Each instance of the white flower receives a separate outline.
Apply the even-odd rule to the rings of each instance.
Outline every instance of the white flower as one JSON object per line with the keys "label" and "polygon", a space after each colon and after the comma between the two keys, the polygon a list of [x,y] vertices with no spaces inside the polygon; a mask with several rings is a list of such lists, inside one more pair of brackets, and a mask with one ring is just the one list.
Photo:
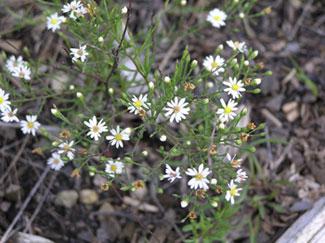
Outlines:
{"label": "white flower", "polygon": [[58,13],[55,13],[51,15],[52,16],[47,17],[47,28],[48,30],[52,30],[52,32],[54,32],[59,29],[60,29],[61,23],[65,22],[66,20],[67,19],[63,16],[59,16]]}
{"label": "white flower", "polygon": [[206,190],[208,190],[209,189],[208,184],[209,184],[209,180],[205,178],[212,172],[208,169],[210,168],[204,168],[204,165],[202,164],[198,167],[198,171],[196,168],[190,169],[192,168],[187,169],[186,174],[193,177],[193,178],[188,181],[188,185],[189,185],[191,189],[195,189],[195,190],[199,188]]}
{"label": "white flower", "polygon": [[70,48],[71,53],[69,54],[73,56],[72,59],[73,63],[74,62],[78,61],[79,58],[81,62],[83,62],[87,59],[86,58],[89,54],[86,50],[86,45],[82,46],[78,47],[80,48]]}
{"label": "white flower", "polygon": [[234,204],[234,198],[235,196],[239,196],[239,194],[240,196],[239,191],[243,190],[241,188],[237,188],[237,185],[235,185],[233,180],[232,179],[228,185],[229,189],[230,190],[227,190],[225,198],[226,200],[231,202],[231,204]]}
{"label": "white flower", "polygon": [[19,66],[13,70],[12,75],[15,77],[21,78],[26,80],[30,80],[31,78],[31,72],[30,68],[26,65],[21,65]]}
{"label": "white flower", "polygon": [[106,163],[106,167],[105,169],[106,173],[108,173],[111,177],[115,177],[116,174],[122,174],[124,166],[124,164],[123,163],[119,161],[110,160]]}
{"label": "white flower", "polygon": [[226,70],[223,67],[224,63],[224,59],[218,55],[215,57],[214,58],[211,54],[210,56],[207,56],[204,60],[203,65],[207,70],[211,72],[215,75],[219,75],[220,72],[224,72]]}
{"label": "white flower", "polygon": [[237,175],[235,181],[235,182],[240,183],[244,182],[248,177],[246,171],[245,171],[241,169],[239,169],[238,171],[237,169],[237,173],[236,171]]}
{"label": "white flower", "polygon": [[69,17],[74,20],[78,17],[80,17],[86,14],[87,12],[87,10],[81,2],[75,0],[70,3],[63,5],[62,12],[65,13],[70,13]]}
{"label": "white flower", "polygon": [[24,62],[22,57],[20,55],[16,60],[16,57],[15,56],[11,56],[6,62],[6,67],[10,73],[13,73],[17,67],[18,68],[20,66],[26,65],[26,62]]}
{"label": "white flower", "polygon": [[69,141],[71,142],[62,142],[59,146],[59,148],[58,153],[61,154],[66,154],[67,157],[71,160],[73,160],[75,155],[74,156],[75,150],[73,147],[74,145],[74,141]]}
{"label": "white flower", "polygon": [[235,51],[237,51],[237,50],[242,53],[246,51],[246,44],[245,42],[241,42],[229,40],[230,41],[226,41],[227,45]]}
{"label": "white flower", "polygon": [[60,170],[64,165],[64,163],[61,158],[59,153],[55,153],[57,152],[51,154],[53,155],[48,159],[47,163],[50,167],[52,169],[56,171]]}
{"label": "white flower", "polygon": [[232,166],[232,167],[236,168],[240,168],[242,160],[243,159],[235,159],[236,155],[234,155],[233,159],[229,153],[227,153],[226,158],[228,161]]}
{"label": "white flower", "polygon": [[226,122],[233,119],[236,115],[235,111],[238,109],[236,106],[238,104],[231,99],[230,99],[226,105],[225,101],[222,99],[220,99],[220,100],[222,107],[217,110],[217,114],[218,114],[220,119],[222,122]]}
{"label": "white flower", "polygon": [[128,128],[121,131],[119,126],[118,125],[116,129],[111,129],[110,131],[111,135],[106,136],[106,139],[110,141],[111,146],[116,146],[116,148],[122,147],[123,149],[123,141],[127,141],[131,138],[129,138],[130,133],[130,129]]}
{"label": "white flower", "polygon": [[190,108],[189,108],[185,98],[181,98],[180,101],[178,97],[175,97],[173,101],[167,102],[167,106],[163,109],[166,111],[165,116],[170,117],[170,122],[176,121],[176,123],[179,123],[182,119],[186,119],[186,115],[188,115],[190,110]]}
{"label": "white flower", "polygon": [[207,17],[207,21],[211,23],[214,27],[219,28],[226,25],[225,22],[225,21],[227,17],[226,13],[216,8],[209,12],[208,16]]}
{"label": "white flower", "polygon": [[4,90],[0,88],[0,111],[4,111],[11,108],[10,107],[11,102],[9,100],[9,94],[4,91]]}
{"label": "white flower", "polygon": [[95,140],[96,141],[100,138],[101,134],[101,133],[106,132],[108,131],[107,127],[102,119],[98,122],[96,116],[94,116],[87,122],[88,121],[84,121],[84,124],[91,130],[86,134]]}
{"label": "white flower", "polygon": [[166,163],[165,175],[163,175],[163,178],[168,180],[171,184],[175,179],[179,179],[181,178],[180,173],[180,168],[178,167],[174,170],[167,164]]}
{"label": "white flower", "polygon": [[40,128],[41,124],[38,122],[37,121],[37,116],[35,115],[27,115],[25,120],[20,121],[20,123],[21,129],[24,134],[32,134],[34,136],[36,135],[36,131]]}
{"label": "white flower", "polygon": [[244,88],[244,85],[241,80],[238,80],[238,82],[236,78],[229,77],[229,81],[224,81],[223,84],[227,86],[229,86],[223,90],[228,93],[230,95],[235,99],[240,97],[241,95],[240,91],[241,92],[243,92],[247,89]]}
{"label": "white flower", "polygon": [[140,111],[144,109],[149,109],[150,103],[147,102],[147,94],[143,95],[141,93],[139,97],[135,97],[137,96],[133,95],[132,101],[129,105],[128,109],[130,113],[139,114],[139,110]]}
{"label": "white flower", "polygon": [[1,112],[1,117],[2,115],[1,119],[5,122],[19,122],[19,120],[17,116],[16,117],[17,109],[12,110],[11,107],[8,107],[8,108]]}

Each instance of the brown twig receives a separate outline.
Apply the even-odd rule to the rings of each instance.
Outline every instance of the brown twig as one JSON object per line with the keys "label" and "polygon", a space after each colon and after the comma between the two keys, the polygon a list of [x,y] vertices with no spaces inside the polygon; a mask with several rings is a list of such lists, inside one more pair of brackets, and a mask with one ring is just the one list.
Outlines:
{"label": "brown twig", "polygon": [[105,86],[106,102],[106,106],[108,105],[109,99],[109,93],[108,88],[109,90],[109,84],[110,80],[112,77],[118,66],[119,60],[119,53],[121,49],[122,45],[126,35],[128,26],[129,24],[130,17],[132,10],[132,0],[129,0],[128,3],[128,7],[127,18],[123,32],[121,39],[117,48],[112,50],[112,51],[114,58],[114,62],[112,68],[105,81]]}
{"label": "brown twig", "polygon": [[21,217],[24,211],[35,194],[42,183],[46,177],[50,169],[49,167],[46,167],[42,174],[36,183],[33,187],[28,196],[25,200],[19,211],[10,225],[2,237],[0,243],[4,243],[8,241],[7,240],[13,229],[16,224]]}

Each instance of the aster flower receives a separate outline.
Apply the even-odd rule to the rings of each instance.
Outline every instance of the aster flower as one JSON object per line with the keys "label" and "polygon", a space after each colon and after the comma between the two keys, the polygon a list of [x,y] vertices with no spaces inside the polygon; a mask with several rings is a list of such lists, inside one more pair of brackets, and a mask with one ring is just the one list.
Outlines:
{"label": "aster flower", "polygon": [[164,109],[166,113],[165,112],[165,116],[170,117],[170,122],[176,121],[176,123],[179,123],[181,120],[186,119],[186,115],[188,115],[190,110],[190,108],[189,108],[185,98],[178,99],[180,98],[176,97],[175,97],[173,101],[167,102],[167,106]]}
{"label": "aster flower", "polygon": [[54,32],[59,29],[60,29],[61,24],[65,22],[66,20],[67,19],[63,16],[59,16],[58,13],[55,13],[53,14],[48,17],[47,18],[47,28],[48,30],[52,30],[52,32]]}
{"label": "aster flower", "polygon": [[220,99],[220,100],[222,107],[217,110],[217,114],[218,114],[220,119],[222,122],[226,122],[233,119],[236,115],[235,111],[238,109],[236,106],[238,104],[231,99],[230,99],[226,105],[225,101],[222,99]]}
{"label": "aster flower", "polygon": [[233,99],[239,98],[242,94],[239,92],[243,92],[247,90],[244,87],[244,85],[241,80],[238,80],[238,82],[236,78],[229,77],[229,81],[224,81],[223,84],[227,86],[229,86],[223,90],[233,97]]}
{"label": "aster flower", "polygon": [[14,69],[12,73],[13,76],[19,78],[27,80],[30,80],[31,78],[31,71],[29,67],[25,64],[26,65],[21,65]]}
{"label": "aster flower", "polygon": [[219,56],[214,57],[211,55],[205,58],[203,62],[203,66],[209,71],[213,73],[213,74],[217,76],[220,72],[224,72],[226,70],[223,67],[224,63],[224,59],[218,55]]}
{"label": "aster flower", "polygon": [[244,182],[248,177],[246,171],[245,171],[241,169],[239,169],[238,171],[237,169],[237,173],[236,171],[237,175],[235,181],[235,182],[240,183]]}
{"label": "aster flower", "polygon": [[178,167],[174,170],[167,164],[166,163],[165,175],[163,175],[163,178],[168,180],[171,184],[175,179],[179,179],[181,178],[180,173],[180,168]]}
{"label": "aster flower", "polygon": [[11,102],[9,100],[9,94],[4,91],[4,90],[0,88],[0,111],[4,111],[11,108],[10,107]]}
{"label": "aster flower", "polygon": [[238,51],[242,53],[246,51],[246,44],[245,42],[241,42],[229,40],[230,41],[226,41],[227,45],[235,51]]}
{"label": "aster flower", "polygon": [[101,134],[101,133],[106,132],[108,131],[107,127],[102,119],[98,122],[96,116],[94,116],[87,122],[88,121],[84,121],[84,124],[91,130],[86,134],[92,138],[96,141],[100,138]]}
{"label": "aster flower", "polygon": [[232,179],[228,185],[229,190],[227,190],[225,198],[226,200],[231,202],[231,204],[234,204],[234,200],[235,196],[239,196],[239,194],[240,196],[239,191],[243,190],[241,188],[237,188],[237,185],[235,185],[233,180]]}
{"label": "aster flower", "polygon": [[58,153],[61,154],[66,154],[67,157],[71,160],[73,160],[75,155],[74,152],[75,154],[75,149],[73,148],[74,144],[74,141],[69,141],[71,142],[62,142],[59,146],[59,148]]}
{"label": "aster flower", "polygon": [[12,56],[7,60],[5,65],[9,72],[12,73],[19,67],[22,66],[26,65],[26,63],[20,55],[17,59],[15,56]]}
{"label": "aster flower", "polygon": [[83,45],[78,48],[70,48],[71,53],[69,54],[73,56],[72,59],[73,63],[74,62],[78,61],[79,58],[81,62],[85,62],[86,59],[89,54],[86,50],[87,45]]}
{"label": "aster flower", "polygon": [[123,141],[127,141],[131,138],[129,138],[130,133],[130,129],[128,128],[121,131],[119,126],[118,125],[116,129],[111,129],[110,131],[111,135],[106,136],[106,139],[110,142],[111,146],[116,146],[116,148],[122,147],[123,149]]}
{"label": "aster flower", "polygon": [[215,28],[219,28],[226,25],[225,21],[227,17],[226,13],[216,8],[210,11],[207,17],[207,21],[211,23]]}
{"label": "aster flower", "polygon": [[124,164],[123,163],[119,161],[110,160],[106,163],[106,167],[105,169],[106,173],[108,173],[110,177],[115,177],[116,174],[122,174],[124,166]]}
{"label": "aster flower", "polygon": [[37,116],[35,115],[27,115],[25,120],[20,121],[20,123],[21,129],[24,134],[32,134],[34,136],[36,135],[36,131],[40,128],[41,124],[38,122],[37,121]]}
{"label": "aster flower", "polygon": [[210,168],[204,168],[204,165],[202,164],[201,163],[197,170],[196,168],[190,169],[192,168],[187,169],[186,174],[193,177],[193,178],[188,181],[188,185],[189,185],[191,189],[195,189],[195,190],[199,188],[202,189],[207,190],[209,189],[208,184],[209,184],[209,180],[206,177],[212,172],[208,169]]}
{"label": "aster flower", "polygon": [[9,122],[19,122],[19,120],[17,116],[16,117],[17,109],[12,110],[11,106],[10,108],[9,106],[8,108],[1,112],[1,118],[3,121],[8,123]]}
{"label": "aster flower", "polygon": [[71,2],[64,5],[63,4],[62,12],[65,13],[69,13],[70,11],[69,17],[74,20],[86,14],[87,12],[87,10],[81,2],[82,1],[80,1],[75,0]]}
{"label": "aster flower", "polygon": [[60,156],[60,154],[55,152],[56,153],[52,153],[52,156],[48,159],[47,163],[50,167],[52,169],[56,171],[60,170],[64,165],[64,163]]}
{"label": "aster flower", "polygon": [[145,109],[149,109],[150,103],[147,102],[147,94],[143,95],[144,94],[140,94],[139,98],[134,95],[133,95],[132,101],[129,105],[128,109],[130,113],[139,114],[140,111]]}

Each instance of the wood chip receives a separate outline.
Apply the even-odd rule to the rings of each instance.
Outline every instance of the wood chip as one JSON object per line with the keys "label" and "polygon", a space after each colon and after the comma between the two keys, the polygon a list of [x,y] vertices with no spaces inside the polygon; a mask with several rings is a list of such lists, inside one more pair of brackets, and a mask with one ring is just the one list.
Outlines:
{"label": "wood chip", "polygon": [[277,127],[281,128],[282,126],[282,125],[281,121],[277,118],[268,110],[264,108],[264,109],[261,110],[262,115],[275,125]]}

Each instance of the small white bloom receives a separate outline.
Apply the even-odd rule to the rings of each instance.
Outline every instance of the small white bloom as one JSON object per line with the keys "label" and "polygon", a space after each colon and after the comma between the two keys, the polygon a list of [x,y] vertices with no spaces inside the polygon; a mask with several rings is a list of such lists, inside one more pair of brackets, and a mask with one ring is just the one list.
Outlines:
{"label": "small white bloom", "polygon": [[147,94],[143,95],[144,94],[140,94],[139,98],[134,95],[129,105],[128,109],[130,113],[139,114],[139,111],[146,109],[149,109],[150,103],[146,102],[148,101]]}
{"label": "small white bloom", "polygon": [[216,8],[209,12],[208,16],[207,17],[207,21],[211,23],[214,27],[219,28],[226,25],[225,21],[227,17],[226,13]]}
{"label": "small white bloom", "polygon": [[169,76],[165,76],[164,78],[164,82],[169,83],[171,82],[171,80]]}
{"label": "small white bloom", "polygon": [[47,28],[48,30],[52,30],[52,32],[54,32],[59,29],[60,29],[61,24],[66,21],[66,18],[63,16],[59,16],[58,13],[55,13],[51,15],[52,16],[47,17]]}
{"label": "small white bloom", "polygon": [[154,89],[155,86],[153,82],[149,82],[149,84],[148,85],[150,89]]}
{"label": "small white bloom", "polygon": [[142,153],[143,156],[146,157],[148,156],[148,151],[147,150],[143,150]]}
{"label": "small white bloom", "polygon": [[184,6],[187,4],[187,0],[181,0],[181,5]]}
{"label": "small white bloom", "polygon": [[0,88],[0,111],[4,111],[11,108],[10,107],[11,102],[9,100],[9,94],[4,91],[4,90]]}
{"label": "small white bloom", "polygon": [[26,65],[26,63],[20,55],[16,60],[16,57],[15,56],[11,56],[6,62],[6,67],[10,73],[13,73],[17,68],[21,66]]}
{"label": "small white bloom", "polygon": [[214,200],[211,202],[211,206],[215,208],[217,208],[219,204],[218,205],[218,201]]}
{"label": "small white bloom", "polygon": [[163,134],[163,135],[160,136],[160,140],[161,142],[165,142],[167,140],[167,136]]}
{"label": "small white bloom", "polygon": [[74,152],[75,154],[75,149],[73,148],[74,144],[74,141],[69,141],[71,142],[64,142],[59,145],[59,148],[58,153],[61,154],[66,154],[67,157],[71,160],[73,160],[75,155]]}
{"label": "small white bloom", "polygon": [[111,135],[106,136],[106,139],[110,141],[111,146],[116,146],[116,148],[122,147],[123,149],[123,141],[128,141],[130,139],[129,136],[130,134],[127,129],[125,129],[121,131],[119,126],[118,125],[116,129],[111,129],[110,131]]}
{"label": "small white bloom", "polygon": [[224,63],[224,59],[218,55],[219,56],[214,57],[211,55],[209,56],[207,56],[204,60],[203,65],[207,70],[211,72],[215,75],[219,75],[220,72],[224,72],[226,70],[223,67]]}
{"label": "small white bloom", "polygon": [[222,107],[217,110],[217,114],[218,114],[220,119],[222,122],[226,122],[233,119],[236,115],[235,111],[238,109],[236,106],[238,104],[231,99],[230,99],[226,105],[225,101],[222,99],[220,99],[220,100]]}
{"label": "small white bloom", "polygon": [[121,10],[122,15],[123,14],[126,14],[128,11],[128,9],[125,5]]}
{"label": "small white bloom", "polygon": [[84,6],[80,1],[75,0],[70,3],[63,5],[62,12],[65,13],[70,13],[69,17],[74,20],[86,14],[87,13],[87,9]]}
{"label": "small white bloom", "polygon": [[86,134],[95,140],[96,141],[100,138],[101,134],[101,133],[106,132],[108,131],[107,127],[102,119],[98,122],[96,116],[94,116],[87,122],[88,121],[84,121],[84,124],[91,130]]}
{"label": "small white bloom", "polygon": [[32,134],[34,137],[36,134],[36,132],[40,127],[41,126],[39,122],[37,122],[37,116],[35,115],[27,115],[25,120],[20,121],[20,123],[21,129],[24,134]]}
{"label": "small white bloom", "polygon": [[235,182],[240,183],[244,182],[248,177],[246,171],[245,171],[241,169],[239,169],[238,171],[237,169],[237,173],[236,171],[237,175],[235,181]]}
{"label": "small white bloom", "polygon": [[85,62],[86,59],[89,54],[86,50],[87,45],[83,45],[78,48],[70,48],[71,53],[69,54],[73,56],[72,59],[73,63],[74,62],[78,61],[79,58],[81,62]]}
{"label": "small white bloom", "polygon": [[104,42],[104,39],[101,35],[98,39],[98,42],[102,42],[100,43]]}
{"label": "small white bloom", "polygon": [[217,183],[217,179],[214,178],[210,180],[210,184],[212,185],[216,185]]}
{"label": "small white bloom", "polygon": [[181,206],[182,208],[186,208],[187,207],[189,203],[188,200],[182,200],[181,202]]}
{"label": "small white bloom", "polygon": [[169,102],[167,102],[167,106],[164,109],[166,113],[165,112],[165,116],[170,117],[170,122],[176,121],[176,123],[179,123],[181,120],[186,119],[186,115],[188,115],[190,110],[190,108],[189,108],[185,98],[178,99],[180,98],[176,97],[172,100]]}
{"label": "small white bloom", "polygon": [[167,164],[166,163],[165,175],[163,175],[163,178],[168,180],[171,184],[175,179],[179,179],[181,178],[180,173],[180,168],[178,167],[174,170]]}
{"label": "small white bloom", "polygon": [[224,81],[223,84],[227,86],[229,86],[223,90],[233,97],[233,99],[239,98],[242,94],[239,92],[243,92],[247,90],[244,87],[244,85],[241,80],[238,80],[237,82],[237,78],[234,78],[230,77],[228,81]]}
{"label": "small white bloom", "polygon": [[206,177],[212,172],[208,169],[210,168],[204,168],[204,165],[202,164],[198,167],[198,171],[196,168],[190,169],[192,168],[187,169],[186,174],[193,177],[193,178],[188,181],[188,185],[189,185],[191,189],[195,189],[195,190],[199,188],[206,190],[208,190],[209,189],[208,184],[209,184],[209,180]]}
{"label": "small white bloom", "polygon": [[60,170],[64,165],[64,163],[60,156],[60,154],[55,152],[56,153],[52,153],[52,156],[48,159],[47,163],[50,167],[52,169],[56,171]]}
{"label": "small white bloom", "polygon": [[16,117],[17,109],[12,110],[10,106],[9,108],[8,108],[1,112],[1,116],[2,116],[1,118],[3,121],[8,123],[9,122],[19,122],[19,120],[17,116]]}
{"label": "small white bloom", "polygon": [[231,204],[234,204],[234,198],[235,196],[239,196],[239,194],[240,196],[239,191],[243,190],[241,188],[237,188],[237,185],[235,185],[233,180],[232,179],[228,185],[229,190],[227,190],[225,198],[226,200],[231,202]]}
{"label": "small white bloom", "polygon": [[254,81],[256,84],[257,85],[261,84],[262,80],[260,78],[256,78],[255,80],[254,78]]}
{"label": "small white bloom", "polygon": [[76,95],[77,98],[82,98],[83,96],[84,95],[80,92],[77,92]]}
{"label": "small white bloom", "polygon": [[246,44],[245,42],[241,42],[229,40],[230,41],[226,41],[227,45],[235,51],[238,51],[242,53],[246,51]]}
{"label": "small white bloom", "polygon": [[21,65],[19,66],[13,70],[12,75],[15,77],[22,78],[20,79],[30,80],[31,78],[31,72],[30,68],[26,65]]}
{"label": "small white bloom", "polygon": [[123,163],[119,161],[110,160],[106,163],[106,167],[105,169],[106,173],[108,173],[110,177],[115,177],[116,174],[122,174],[124,166],[124,164]]}

